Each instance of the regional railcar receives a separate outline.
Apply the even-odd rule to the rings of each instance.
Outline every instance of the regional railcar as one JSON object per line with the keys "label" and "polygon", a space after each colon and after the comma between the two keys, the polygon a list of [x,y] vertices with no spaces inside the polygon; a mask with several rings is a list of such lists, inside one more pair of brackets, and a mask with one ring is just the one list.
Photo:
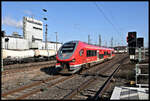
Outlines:
{"label": "regional railcar", "polygon": [[95,46],[94,45],[90,45],[84,42],[78,41],[72,41],[68,42],[62,45],[62,46],[58,51],[56,57],[57,61],[56,65],[57,66],[55,67],[60,69],[59,73],[66,74],[72,74],[77,72],[82,69],[86,67],[86,68],[90,67],[90,65],[94,63],[98,63],[108,59],[110,59],[114,57],[114,49],[107,48]]}

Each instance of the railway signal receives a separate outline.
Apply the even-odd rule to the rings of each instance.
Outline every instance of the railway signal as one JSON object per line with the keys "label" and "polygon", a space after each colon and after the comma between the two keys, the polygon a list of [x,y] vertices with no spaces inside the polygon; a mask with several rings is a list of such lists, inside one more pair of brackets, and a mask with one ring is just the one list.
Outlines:
{"label": "railway signal", "polygon": [[143,46],[144,38],[137,38],[137,47],[139,47],[140,48],[144,46],[144,44]]}
{"label": "railway signal", "polygon": [[127,43],[128,41],[128,47],[136,47],[136,32],[128,32]]}
{"label": "railway signal", "polygon": [[136,47],[136,32],[128,32],[127,40],[128,44],[128,50],[130,57],[131,62],[133,60],[134,62],[135,58],[135,55],[136,51],[135,53]]}
{"label": "railway signal", "polygon": [[[140,62],[142,59],[142,48],[144,45],[143,46],[144,41],[143,43],[144,39],[145,38],[137,38],[137,42],[138,52],[139,53],[138,56],[138,61]],[[144,52],[145,52],[145,51],[144,50]],[[143,57],[143,59],[144,59],[144,58]]]}

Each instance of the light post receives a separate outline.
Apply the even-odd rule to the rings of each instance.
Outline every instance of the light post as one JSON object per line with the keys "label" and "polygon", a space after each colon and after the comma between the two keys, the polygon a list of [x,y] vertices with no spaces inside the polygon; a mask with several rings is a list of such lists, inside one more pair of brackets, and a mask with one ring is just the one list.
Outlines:
{"label": "light post", "polygon": [[[1,68],[1,72],[5,71],[4,70],[3,65],[3,41],[1,37],[1,66],[2,64]],[[2,36],[4,39],[5,40],[4,36],[5,38],[5,31],[2,31]],[[5,42],[4,41],[4,43],[5,43]]]}
{"label": "light post", "polygon": [[[46,23],[45,28],[46,26],[45,35],[45,49],[47,49],[47,29],[48,31],[47,27],[48,25]],[[42,10],[45,12],[47,12],[47,10],[45,9]],[[42,18],[45,20],[47,20],[47,18]]]}
{"label": "light post", "polygon": [[[47,27],[48,25],[46,23],[45,28],[46,26],[45,35],[45,49],[47,50],[48,56],[48,61],[49,59],[49,54],[47,44],[47,29],[48,31]],[[47,12],[47,10],[45,9],[42,10],[45,12]],[[47,18],[45,17],[42,19],[47,20]]]}
{"label": "light post", "polygon": [[[1,56],[1,65],[2,65],[1,69],[2,73],[4,69],[3,68],[3,57],[2,59],[3,55],[3,49],[2,47]],[[1,39],[1,47],[3,44],[2,45],[3,42],[1,37]]]}
{"label": "light post", "polygon": [[45,49],[49,49],[47,47],[47,27],[48,25],[46,23],[45,28],[46,26],[45,37]]}

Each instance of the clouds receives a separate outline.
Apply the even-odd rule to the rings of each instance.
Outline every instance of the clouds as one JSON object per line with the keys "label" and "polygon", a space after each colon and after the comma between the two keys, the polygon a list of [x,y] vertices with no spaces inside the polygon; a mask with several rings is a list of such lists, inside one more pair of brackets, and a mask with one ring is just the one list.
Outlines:
{"label": "clouds", "polygon": [[[4,16],[2,20],[2,25],[4,25],[17,28],[22,29],[23,27],[23,21],[21,20],[17,21],[17,20],[9,16]],[[24,14],[29,16],[33,16],[33,13],[32,12],[28,10],[24,10],[23,12]]]}
{"label": "clouds", "polygon": [[32,12],[28,10],[24,10],[24,14],[27,14],[29,16],[33,16],[33,13]]}
{"label": "clouds", "polygon": [[8,16],[5,16],[2,20],[2,25],[4,25],[13,27],[21,29],[23,28],[23,24],[22,20],[18,21]]}

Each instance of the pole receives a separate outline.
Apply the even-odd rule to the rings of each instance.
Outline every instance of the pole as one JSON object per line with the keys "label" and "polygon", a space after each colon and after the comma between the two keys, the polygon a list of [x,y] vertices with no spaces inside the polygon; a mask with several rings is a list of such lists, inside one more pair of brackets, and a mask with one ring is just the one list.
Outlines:
{"label": "pole", "polygon": [[[1,71],[2,73],[4,69],[3,68],[3,57],[2,59],[3,55],[3,49],[2,47],[1,56],[1,60],[2,68],[1,66]],[[3,42],[1,37],[1,39],[1,47],[3,44],[2,45]]]}
{"label": "pole", "polygon": [[56,54],[57,52],[57,32],[55,32],[56,34]]}
{"label": "pole", "polygon": [[139,48],[138,52],[139,50],[139,62],[141,62],[141,48]]}
{"label": "pole", "polygon": [[101,35],[99,35],[99,45],[101,48]]}
{"label": "pole", "polygon": [[45,37],[45,49],[47,49],[47,27],[48,25],[46,23],[45,27],[46,25]]}
{"label": "pole", "polygon": [[90,35],[88,35],[88,44],[90,44]]}
{"label": "pole", "polygon": [[113,36],[111,39],[111,47],[113,47]]}

